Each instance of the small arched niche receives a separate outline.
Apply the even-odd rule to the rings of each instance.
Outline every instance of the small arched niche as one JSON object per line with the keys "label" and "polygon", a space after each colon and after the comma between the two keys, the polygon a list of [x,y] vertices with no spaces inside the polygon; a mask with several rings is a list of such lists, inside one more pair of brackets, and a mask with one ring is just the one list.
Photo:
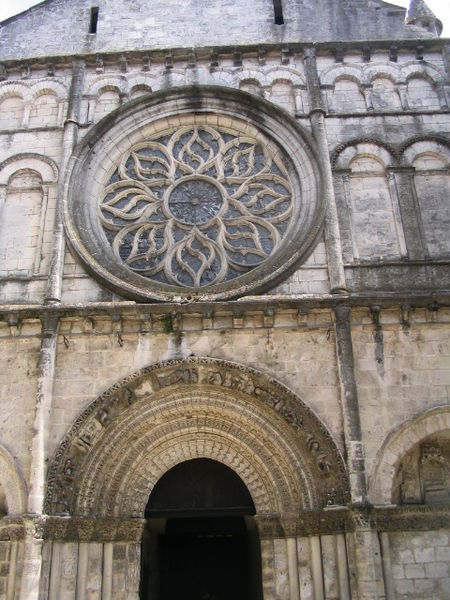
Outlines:
{"label": "small arched niche", "polygon": [[11,176],[4,191],[4,200],[0,210],[0,273],[4,274],[8,272],[19,273],[30,277],[38,268],[40,233],[43,199],[43,184],[41,174],[31,169],[20,169]]}
{"label": "small arched niche", "polygon": [[394,82],[386,77],[380,76],[374,79],[372,85],[372,96],[373,108],[380,111],[389,110],[401,110],[401,103],[400,98],[395,86]]}
{"label": "small arched niche", "polygon": [[450,501],[450,429],[430,436],[413,446],[402,458],[396,472],[393,487],[393,495],[392,499],[395,504],[427,504],[431,505],[446,504]]}
{"label": "small arched niche", "polygon": [[259,538],[253,516],[256,511],[251,495],[240,477],[229,467],[215,460],[204,458],[187,460],[172,468],[161,477],[151,492],[145,513],[147,521],[143,537],[140,600],[170,600],[182,597],[188,600],[206,599],[211,600],[262,600],[261,567]]}

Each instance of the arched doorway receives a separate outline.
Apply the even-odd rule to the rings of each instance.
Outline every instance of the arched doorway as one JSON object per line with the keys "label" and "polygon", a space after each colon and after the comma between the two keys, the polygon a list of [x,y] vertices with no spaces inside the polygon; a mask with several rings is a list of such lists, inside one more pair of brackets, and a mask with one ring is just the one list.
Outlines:
{"label": "arched doorway", "polygon": [[144,533],[142,547],[141,600],[230,600],[262,600],[261,572],[259,538],[253,518],[255,506],[248,490],[240,478],[232,469],[217,461],[204,458],[199,458],[183,462],[170,469],[156,484],[150,496],[145,513],[147,521]]}

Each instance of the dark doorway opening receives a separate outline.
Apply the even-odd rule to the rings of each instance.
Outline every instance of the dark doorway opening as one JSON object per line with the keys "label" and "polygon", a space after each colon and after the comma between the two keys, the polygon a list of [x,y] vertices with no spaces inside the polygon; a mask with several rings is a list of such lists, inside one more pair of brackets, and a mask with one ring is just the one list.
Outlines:
{"label": "dark doorway opening", "polygon": [[195,459],[176,466],[163,476],[153,490],[146,508],[147,521],[142,546],[141,600],[246,600],[262,600],[261,568],[259,536],[253,517],[255,510],[250,494],[241,479],[230,469],[219,462],[207,459]]}

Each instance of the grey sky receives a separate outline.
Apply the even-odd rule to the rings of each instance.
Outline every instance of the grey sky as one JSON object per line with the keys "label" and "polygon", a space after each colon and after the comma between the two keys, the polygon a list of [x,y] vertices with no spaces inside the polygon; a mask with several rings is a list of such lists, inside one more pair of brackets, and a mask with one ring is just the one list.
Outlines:
{"label": "grey sky", "polygon": [[[0,0],[1,4],[0,9],[0,21],[1,21],[30,7],[40,2],[33,0]],[[450,0],[426,0],[428,5],[444,24],[444,29],[443,36],[450,37]],[[405,7],[409,5],[409,0],[390,0],[390,3]]]}

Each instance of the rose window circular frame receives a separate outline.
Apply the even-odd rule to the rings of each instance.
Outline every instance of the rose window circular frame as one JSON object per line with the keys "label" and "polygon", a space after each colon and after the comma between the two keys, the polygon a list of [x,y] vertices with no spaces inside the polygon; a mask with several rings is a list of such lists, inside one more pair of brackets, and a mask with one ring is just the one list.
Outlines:
{"label": "rose window circular frame", "polygon": [[65,195],[65,225],[71,247],[91,273],[116,292],[139,301],[190,299],[221,300],[263,291],[281,281],[312,249],[323,221],[319,165],[310,137],[290,116],[264,101],[227,88],[186,88],[158,93],[130,103],[106,118],[89,133],[72,157]]}

